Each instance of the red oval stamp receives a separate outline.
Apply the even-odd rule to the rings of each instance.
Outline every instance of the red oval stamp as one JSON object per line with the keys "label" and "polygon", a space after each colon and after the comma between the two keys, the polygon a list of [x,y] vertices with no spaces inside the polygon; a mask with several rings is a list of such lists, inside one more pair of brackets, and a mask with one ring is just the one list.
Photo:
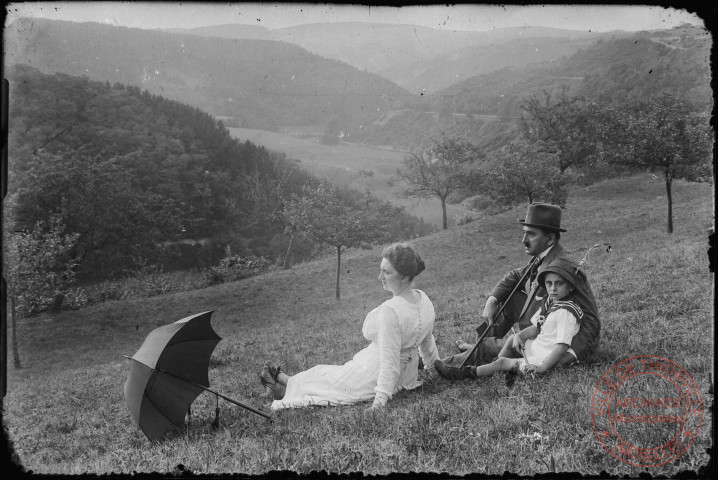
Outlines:
{"label": "red oval stamp", "polygon": [[699,387],[686,370],[671,360],[659,356],[645,355],[630,358],[615,365],[600,380],[593,395],[591,413],[595,433],[607,451],[620,460],[632,465],[642,467],[659,466],[677,459],[689,449],[696,439],[701,427],[703,418],[703,402]]}

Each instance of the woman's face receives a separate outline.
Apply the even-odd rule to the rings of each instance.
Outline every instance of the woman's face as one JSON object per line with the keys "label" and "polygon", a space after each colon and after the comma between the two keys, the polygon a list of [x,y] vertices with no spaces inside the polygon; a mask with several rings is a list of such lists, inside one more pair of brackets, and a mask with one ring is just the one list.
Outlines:
{"label": "woman's face", "polygon": [[379,278],[382,283],[383,288],[388,291],[390,291],[395,294],[401,291],[405,286],[407,277],[399,273],[394,267],[388,259],[383,258],[380,265],[380,271]]}

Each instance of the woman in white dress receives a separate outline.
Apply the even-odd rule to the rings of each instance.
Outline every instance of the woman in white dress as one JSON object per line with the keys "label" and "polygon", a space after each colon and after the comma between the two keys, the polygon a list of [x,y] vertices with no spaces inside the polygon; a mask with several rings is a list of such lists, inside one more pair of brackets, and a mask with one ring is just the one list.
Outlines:
{"label": "woman in white dress", "polygon": [[420,355],[428,375],[433,378],[438,377],[433,365],[439,357],[433,334],[435,315],[434,306],[425,293],[412,287],[413,278],[425,269],[425,264],[418,254],[407,244],[395,244],[386,248],[382,255],[379,278],[384,289],[392,292],[393,297],[368,313],[364,321],[362,334],[371,343],[343,365],[319,365],[291,376],[282,372],[276,363],[267,360],[260,376],[261,382],[274,399],[271,408],[276,410],[314,405],[348,405],[373,399],[372,408],[382,408],[394,394],[403,389],[410,390],[422,384],[418,379],[418,364]]}

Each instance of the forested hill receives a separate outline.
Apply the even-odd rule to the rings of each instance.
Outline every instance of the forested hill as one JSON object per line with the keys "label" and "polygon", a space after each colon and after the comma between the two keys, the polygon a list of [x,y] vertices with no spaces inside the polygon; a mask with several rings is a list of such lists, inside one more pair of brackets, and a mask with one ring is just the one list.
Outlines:
{"label": "forested hill", "polygon": [[[143,261],[184,266],[205,266],[221,257],[225,244],[232,243],[236,253],[275,256],[285,252],[284,228],[271,214],[276,207],[279,181],[284,195],[301,192],[302,185],[318,185],[320,180],[294,166],[284,155],[254,144],[233,139],[221,123],[200,110],[133,87],[60,74],[48,75],[21,64],[5,72],[10,84],[9,173],[7,211],[10,231],[30,231],[37,220],[48,221],[54,213],[60,213],[68,231],[81,234],[78,252],[84,273],[100,272],[106,276]],[[406,238],[425,233],[429,227],[398,209],[384,205],[398,221],[394,237]],[[212,239],[206,250],[185,252],[161,250],[158,245],[168,241]],[[358,192],[342,191],[343,198],[349,203],[363,194]]]}
{"label": "forested hill", "polygon": [[98,82],[62,74],[46,75],[30,67],[19,65],[6,72],[10,84],[9,173],[9,195],[17,194],[15,206],[10,212],[16,230],[30,230],[35,221],[48,219],[52,212],[61,212],[70,231],[81,232],[91,261],[95,252],[117,247],[116,255],[167,240],[210,237],[235,229],[243,229],[244,220],[235,206],[248,207],[249,198],[243,197],[246,176],[256,171],[266,174],[281,157],[251,142],[239,143],[210,116],[197,109],[141,91],[138,87]]}
{"label": "forested hill", "polygon": [[696,106],[707,106],[710,102],[710,35],[704,30],[692,27],[675,31],[638,33],[631,37],[600,40],[575,54],[555,62],[518,69],[508,68],[494,74],[474,77],[439,92],[447,97],[434,99],[428,103],[433,108],[446,107],[445,98],[454,99],[452,107],[466,113],[489,114],[510,116],[519,114],[521,100],[527,96],[545,90],[554,91],[564,85],[569,85],[575,95],[581,95],[596,101],[618,104],[637,101],[661,93],[671,93]]}
{"label": "forested hill", "polygon": [[5,28],[6,62],[10,64],[26,63],[46,73],[64,73],[77,76],[83,75],[92,80],[116,82],[138,86],[152,93],[195,106],[213,115],[237,118],[237,126],[251,128],[274,129],[280,124],[326,124],[331,120],[340,125],[347,122],[358,125],[376,117],[377,110],[391,109],[395,101],[407,92],[391,82],[376,75],[363,72],[339,61],[322,58],[294,45],[277,41],[213,38],[96,24],[21,18]]}
{"label": "forested hill", "polygon": [[[425,138],[438,137],[441,132],[465,138],[469,138],[489,148],[499,145],[512,136],[522,112],[521,107],[531,95],[543,98],[544,92],[556,92],[565,86],[569,88],[570,95],[580,95],[591,101],[615,105],[620,108],[627,103],[640,101],[666,93],[671,93],[698,109],[710,108],[712,101],[710,60],[711,38],[709,31],[699,27],[686,26],[671,30],[655,32],[640,32],[631,36],[599,41],[570,56],[552,62],[519,68],[505,68],[498,71],[469,78],[435,94],[426,96],[411,110],[391,112],[379,121],[355,133],[354,140],[405,147],[420,144]],[[407,125],[419,127],[410,131]]]}

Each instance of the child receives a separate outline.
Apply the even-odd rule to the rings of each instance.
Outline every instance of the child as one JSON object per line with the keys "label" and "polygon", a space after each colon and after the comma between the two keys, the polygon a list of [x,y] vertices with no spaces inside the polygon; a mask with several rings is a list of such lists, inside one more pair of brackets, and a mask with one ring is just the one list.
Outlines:
{"label": "child", "polygon": [[576,264],[563,258],[558,258],[540,273],[537,280],[546,287],[547,297],[541,308],[531,319],[532,325],[509,337],[496,360],[491,363],[475,367],[460,367],[474,371],[458,376],[457,367],[449,367],[440,362],[435,363],[436,370],[446,378],[475,378],[489,376],[501,371],[509,371],[517,369],[523,373],[545,373],[555,366],[566,351],[573,353],[570,347],[571,341],[578,331],[583,312],[578,304],[573,300],[572,293],[575,289],[575,278]]}
{"label": "child", "polygon": [[[543,270],[538,277],[538,283],[543,284],[548,295],[540,310],[531,318],[532,326],[526,328],[508,339],[499,355],[498,359],[489,364],[476,367],[476,375],[479,377],[491,375],[499,371],[509,371],[517,368],[523,373],[545,373],[555,366],[566,351],[571,352],[570,345],[572,339],[579,329],[579,323],[583,315],[580,306],[574,302],[572,294],[575,289],[575,265],[570,261],[560,258]],[[525,358],[510,358],[523,356],[520,350],[524,350]]]}

